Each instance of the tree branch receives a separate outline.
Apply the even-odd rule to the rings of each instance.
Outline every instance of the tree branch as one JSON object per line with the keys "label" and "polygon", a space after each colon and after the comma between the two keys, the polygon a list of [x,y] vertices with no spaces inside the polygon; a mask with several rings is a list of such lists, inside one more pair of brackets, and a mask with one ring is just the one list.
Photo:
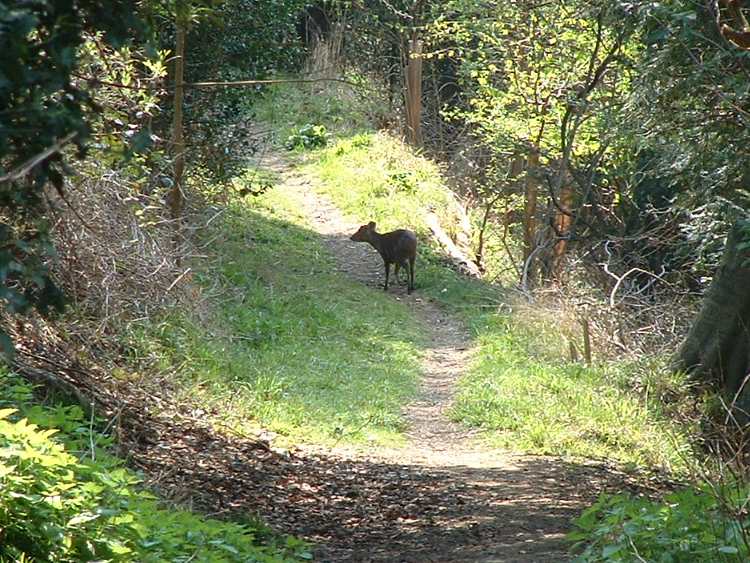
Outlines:
{"label": "tree branch", "polygon": [[33,168],[54,154],[60,151],[66,145],[74,139],[78,133],[72,132],[56,142],[50,147],[38,154],[34,156],[15,169],[0,177],[0,184],[8,182],[12,182],[20,179],[27,175]]}

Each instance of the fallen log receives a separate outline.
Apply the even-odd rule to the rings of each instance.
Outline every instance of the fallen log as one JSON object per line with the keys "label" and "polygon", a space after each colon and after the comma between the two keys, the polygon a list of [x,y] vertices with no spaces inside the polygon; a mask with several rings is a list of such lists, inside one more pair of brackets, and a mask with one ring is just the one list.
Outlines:
{"label": "fallen log", "polygon": [[435,213],[431,212],[426,215],[426,222],[433,235],[446,253],[450,261],[459,272],[466,275],[480,279],[482,275],[479,266],[472,260],[459,248],[443,229],[440,225],[439,219]]}

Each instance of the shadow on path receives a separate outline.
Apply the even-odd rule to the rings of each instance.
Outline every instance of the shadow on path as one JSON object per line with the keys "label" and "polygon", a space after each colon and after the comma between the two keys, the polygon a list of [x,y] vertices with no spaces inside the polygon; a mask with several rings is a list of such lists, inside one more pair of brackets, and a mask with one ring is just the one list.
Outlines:
{"label": "shadow on path", "polygon": [[169,498],[194,506],[213,516],[241,520],[257,513],[278,531],[296,535],[322,546],[316,552],[317,561],[438,562],[491,561],[504,562],[569,561],[563,535],[570,527],[570,520],[602,492],[628,489],[627,478],[604,466],[576,464],[553,458],[503,454],[497,467],[472,468],[460,465],[428,466],[328,452],[300,451],[285,455],[272,451],[256,441],[222,436],[203,426],[150,420],[133,426],[140,429],[138,437],[130,436],[132,460],[150,476],[152,485]]}

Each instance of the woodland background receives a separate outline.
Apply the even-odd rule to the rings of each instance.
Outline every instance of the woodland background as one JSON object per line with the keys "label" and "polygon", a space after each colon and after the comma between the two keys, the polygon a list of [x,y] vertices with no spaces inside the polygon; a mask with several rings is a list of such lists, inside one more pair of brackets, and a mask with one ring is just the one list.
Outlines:
{"label": "woodland background", "polygon": [[[226,415],[223,396],[189,369],[200,364],[224,373],[214,341],[234,342],[219,311],[236,297],[231,268],[213,278],[217,242],[234,240],[215,226],[242,223],[241,204],[286,213],[271,195],[276,177],[248,163],[271,137],[297,154],[324,150],[320,173],[335,185],[339,157],[364,169],[369,158],[385,164],[386,177],[356,201],[330,188],[341,205],[389,216],[377,200],[400,197],[404,213],[426,202],[432,214],[416,230],[432,241],[425,264],[461,272],[444,301],[481,327],[491,313],[519,306],[544,326],[545,352],[569,367],[548,374],[551,387],[574,372],[588,374],[569,388],[585,397],[590,376],[593,397],[626,394],[680,435],[671,445],[596,428],[578,444],[553,440],[553,423],[520,447],[545,453],[612,457],[680,482],[669,498],[605,497],[578,521],[579,553],[588,560],[649,560],[667,552],[679,561],[710,552],[709,560],[744,560],[750,548],[745,460],[750,363],[750,246],[748,128],[750,105],[750,29],[741,0],[638,2],[360,0],[311,3],[295,0],[95,2],[7,2],[0,7],[0,295],[3,311],[0,437],[4,450],[0,472],[0,557],[79,561],[100,558],[139,560],[151,545],[170,561],[199,549],[246,550],[259,558],[309,558],[305,542],[271,532],[260,522],[215,521],[156,502],[120,460],[159,418],[202,412],[231,423],[249,414],[262,425],[289,417],[287,399],[271,376],[250,382],[242,410]],[[501,434],[511,427],[484,379],[458,400],[456,420]],[[249,346],[260,347],[287,332],[259,284]],[[292,423],[319,437],[317,428],[301,415]],[[392,414],[364,418],[390,428]],[[345,428],[357,428],[360,413],[347,413]],[[523,389],[524,371],[502,393]],[[634,444],[644,445],[645,454],[619,455]],[[202,529],[189,540],[175,530]],[[540,400],[527,409],[556,410]],[[157,520],[164,531],[144,537]],[[60,428],[62,438],[52,439],[48,427]],[[641,423],[637,409],[623,418]],[[597,419],[594,406],[580,418]],[[304,237],[284,242],[304,247]],[[523,326],[511,328],[525,342]]]}

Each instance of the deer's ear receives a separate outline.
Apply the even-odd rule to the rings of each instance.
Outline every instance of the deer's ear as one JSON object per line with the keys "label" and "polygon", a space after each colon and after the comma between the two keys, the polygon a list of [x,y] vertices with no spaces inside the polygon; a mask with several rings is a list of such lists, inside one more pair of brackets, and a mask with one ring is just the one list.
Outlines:
{"label": "deer's ear", "polygon": [[368,223],[368,228],[374,230],[376,226],[376,223],[372,221]]}

